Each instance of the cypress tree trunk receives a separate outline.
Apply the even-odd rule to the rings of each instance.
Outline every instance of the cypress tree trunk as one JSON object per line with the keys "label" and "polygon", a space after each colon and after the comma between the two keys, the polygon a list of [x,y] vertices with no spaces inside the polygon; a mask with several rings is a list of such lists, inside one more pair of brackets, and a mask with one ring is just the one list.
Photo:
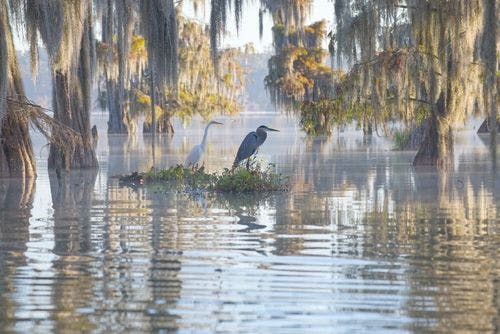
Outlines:
{"label": "cypress tree trunk", "polygon": [[453,160],[453,135],[452,128],[447,119],[446,108],[444,94],[442,91],[436,104],[433,108],[434,111],[431,116],[426,122],[426,127],[424,133],[424,138],[413,161],[413,166],[422,165],[429,165],[438,167],[444,169],[448,168],[451,164]]}
{"label": "cypress tree trunk", "polygon": [[483,35],[482,56],[484,60],[485,66],[484,93],[485,109],[489,116],[489,129],[491,137],[491,145],[493,149],[496,149],[497,120],[498,105],[497,107],[497,82],[496,78],[497,68],[497,64],[496,33],[498,21],[496,17],[495,3],[499,0],[484,0],[484,22]]}
{"label": "cypress tree trunk", "polygon": [[[158,132],[167,134],[172,135],[174,134],[174,130],[172,120],[172,115],[166,110],[157,121],[157,128]],[[165,111],[165,107],[163,107],[164,109]]]}
{"label": "cypress tree trunk", "polygon": [[90,127],[90,121],[91,59],[91,54],[93,43],[93,39],[91,25],[91,15],[89,10],[84,19],[84,27],[80,49],[77,62],[77,70],[74,75],[71,70],[67,72],[60,70],[55,70],[53,77],[53,94],[54,118],[59,121],[68,126],[80,134],[82,144],[77,146],[71,156],[67,156],[65,152],[51,143],[48,165],[53,169],[68,170],[74,168],[98,167],[97,159],[93,148]]}
{"label": "cypress tree trunk", "polygon": [[366,122],[364,123],[363,124],[363,135],[366,136],[371,136],[373,133],[373,129],[371,123],[367,122]]}
{"label": "cypress tree trunk", "polygon": [[[155,122],[156,124],[156,133],[163,133],[171,135],[175,133],[172,121],[172,116],[170,113],[166,112]],[[145,122],[144,121],[143,128],[143,133],[151,133],[153,128],[151,123]]]}
{"label": "cypress tree trunk", "polygon": [[18,105],[6,102],[5,98],[19,99],[25,95],[14,46],[7,9],[5,2],[0,5],[0,177],[32,177],[36,176],[35,169],[35,163],[28,128],[28,118],[23,114]]}
{"label": "cypress tree trunk", "polygon": [[[491,117],[487,118],[483,121],[478,129],[477,133],[479,134],[483,134],[490,133],[490,125],[491,119],[489,118]],[[500,130],[500,123],[497,122],[497,134]],[[491,111],[490,113],[490,117],[492,115]],[[495,112],[494,110],[493,112]]]}
{"label": "cypress tree trunk", "polygon": [[0,177],[18,177],[23,178],[36,176],[34,159],[31,141],[29,136],[28,119],[20,116],[7,105],[7,114],[2,121],[2,137],[0,140]]}
{"label": "cypress tree trunk", "polygon": [[123,103],[120,103],[120,90],[115,81],[106,77],[107,108],[109,113],[108,128],[108,133],[113,134],[128,134],[128,129],[125,121],[125,117],[123,111]]}
{"label": "cypress tree trunk", "polygon": [[[172,119],[173,118],[171,114],[167,112],[166,112],[160,116],[155,122],[156,126],[156,133],[163,133],[171,135],[173,135],[175,131],[173,126]],[[151,133],[153,128],[152,123],[146,122],[144,122],[143,127],[143,133]]]}

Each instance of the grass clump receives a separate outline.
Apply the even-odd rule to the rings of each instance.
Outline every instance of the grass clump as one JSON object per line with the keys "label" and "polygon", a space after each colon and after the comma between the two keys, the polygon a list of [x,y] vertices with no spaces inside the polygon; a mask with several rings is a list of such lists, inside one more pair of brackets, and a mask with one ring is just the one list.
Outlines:
{"label": "grass clump", "polygon": [[287,181],[281,174],[273,173],[274,165],[269,164],[265,169],[261,169],[259,164],[258,166],[248,169],[241,167],[233,171],[226,169],[221,173],[223,174],[215,176],[215,181],[212,185],[212,189],[221,192],[260,192],[284,190],[287,190]]}
{"label": "grass clump", "polygon": [[198,190],[239,193],[281,191],[288,189],[288,179],[279,174],[274,171],[275,167],[273,164],[269,164],[264,168],[258,163],[252,163],[248,170],[244,167],[235,168],[235,170],[225,169],[220,173],[209,173],[205,172],[204,167],[196,168],[186,168],[181,165],[159,170],[151,170],[146,173],[135,173],[120,177],[120,181],[124,184],[133,183],[134,186],[141,184],[152,184],[156,185],[161,184],[180,190]]}
{"label": "grass clump", "polygon": [[409,145],[411,137],[411,135],[410,131],[404,130],[400,130],[402,131],[396,131],[393,135],[394,142],[396,151],[397,150],[405,150]]}
{"label": "grass clump", "polygon": [[214,182],[215,174],[206,174],[203,167],[197,168],[185,168],[182,164],[165,169],[156,170],[152,169],[144,175],[145,183],[166,183],[178,187],[185,187],[203,189],[207,189]]}

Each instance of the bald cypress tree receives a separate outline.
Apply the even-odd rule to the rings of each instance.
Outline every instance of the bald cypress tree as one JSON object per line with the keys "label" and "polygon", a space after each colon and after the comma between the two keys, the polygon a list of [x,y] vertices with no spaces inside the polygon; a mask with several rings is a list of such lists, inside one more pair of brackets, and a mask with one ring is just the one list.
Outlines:
{"label": "bald cypress tree", "polygon": [[397,118],[410,121],[419,118],[420,111],[425,110],[426,124],[423,140],[414,159],[414,165],[433,165],[445,168],[453,162],[453,129],[458,121],[462,121],[473,112],[475,102],[482,99],[482,66],[478,64],[478,48],[483,26],[483,4],[481,0],[453,1],[441,0],[431,1],[421,0],[403,1],[395,0],[355,1],[335,0],[335,6],[337,22],[336,31],[332,35],[332,50],[339,61],[343,59],[354,65],[339,88],[345,100],[369,106],[370,115],[380,123]]}
{"label": "bald cypress tree", "polygon": [[49,168],[58,168],[65,169],[93,167],[97,167],[97,159],[92,145],[90,127],[91,89],[92,72],[94,57],[94,40],[92,26],[92,10],[90,2],[79,0],[69,2],[59,0],[63,15],[62,23],[63,35],[60,41],[60,46],[56,53],[51,54],[53,75],[53,101],[54,117],[80,134],[81,138],[81,145],[77,145],[69,157],[67,152],[54,145],[51,145],[49,157]]}
{"label": "bald cypress tree", "polygon": [[[92,3],[84,0],[66,1],[61,0],[47,1],[37,0],[26,1],[22,4],[18,4],[17,8],[22,13],[32,56],[32,63],[36,63],[36,59],[38,55],[38,38],[40,37],[48,53],[52,70],[54,120],[72,129],[79,137],[79,144],[73,146],[71,150],[64,149],[59,145],[51,144],[49,158],[49,168],[64,169],[92,167],[97,166],[97,160],[91,143],[90,120],[92,71],[94,59],[94,44],[92,14]],[[19,3],[24,0],[14,0]]]}
{"label": "bald cypress tree", "polygon": [[29,119],[26,114],[17,112],[18,106],[16,102],[21,101],[24,96],[24,90],[18,63],[14,47],[13,39],[9,17],[8,7],[5,1],[0,2],[0,177],[30,177],[35,176],[35,163],[28,128],[28,123]]}

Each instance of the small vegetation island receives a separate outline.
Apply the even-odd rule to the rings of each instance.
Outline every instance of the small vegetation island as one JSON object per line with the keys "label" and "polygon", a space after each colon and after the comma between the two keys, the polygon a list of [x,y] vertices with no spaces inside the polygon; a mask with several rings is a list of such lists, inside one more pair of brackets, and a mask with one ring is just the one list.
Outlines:
{"label": "small vegetation island", "polygon": [[190,192],[211,191],[226,193],[240,193],[263,192],[287,191],[289,185],[286,177],[274,171],[274,165],[269,164],[266,168],[262,168],[259,163],[254,163],[250,169],[242,168],[238,168],[234,170],[225,169],[220,173],[209,173],[205,171],[204,167],[185,167],[181,165],[174,166],[166,169],[156,170],[152,169],[148,172],[142,173],[135,172],[131,174],[117,177],[122,185],[133,187],[144,185],[159,189],[171,189]]}

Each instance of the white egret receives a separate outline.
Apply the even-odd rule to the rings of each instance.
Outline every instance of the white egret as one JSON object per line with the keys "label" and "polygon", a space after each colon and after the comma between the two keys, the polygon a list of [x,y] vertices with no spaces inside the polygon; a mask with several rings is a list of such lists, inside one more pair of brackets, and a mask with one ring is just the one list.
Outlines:
{"label": "white egret", "polygon": [[195,166],[200,162],[205,150],[207,141],[208,131],[211,125],[216,124],[222,125],[223,123],[218,122],[216,121],[212,121],[207,124],[207,125],[205,129],[203,138],[201,143],[197,145],[195,145],[187,156],[184,165],[186,167]]}

